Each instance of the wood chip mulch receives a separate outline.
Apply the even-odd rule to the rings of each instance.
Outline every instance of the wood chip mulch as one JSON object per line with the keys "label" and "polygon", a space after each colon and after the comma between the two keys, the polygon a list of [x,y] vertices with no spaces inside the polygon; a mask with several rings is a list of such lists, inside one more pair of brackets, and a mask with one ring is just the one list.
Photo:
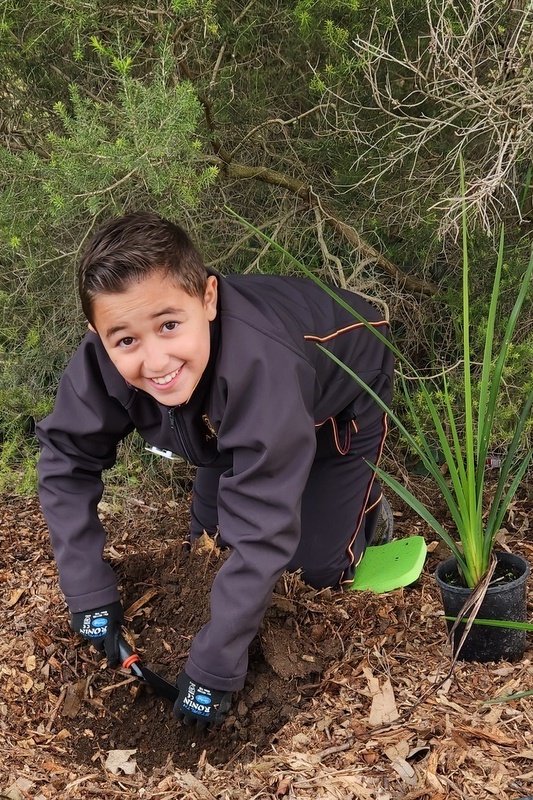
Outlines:
{"label": "wood chip mulch", "polygon": [[[445,798],[514,800],[533,793],[533,696],[491,704],[488,700],[533,689],[533,639],[529,636],[527,652],[519,663],[479,664],[459,663],[447,678],[451,664],[433,571],[443,554],[441,546],[428,537],[430,554],[421,578],[415,586],[378,596],[365,592],[298,600],[308,616],[314,611],[314,632],[320,615],[337,620],[332,635],[340,638],[338,655],[324,666],[311,689],[302,688],[300,705],[260,748],[245,739],[225,763],[215,763],[209,746],[188,739],[192,765],[184,769],[169,749],[165,762],[146,768],[135,750],[106,749],[102,725],[119,728],[124,720],[119,706],[110,706],[112,697],[131,690],[125,675],[103,670],[92,652],[71,633],[44,524],[36,499],[8,496],[0,504],[1,621],[0,658],[0,798],[13,800],[142,798],[146,800],[288,800],[292,798],[330,800],[440,800]],[[171,526],[156,535],[173,508],[162,495],[155,503],[132,498],[127,512],[113,508],[103,509],[113,531],[108,552],[118,562],[134,554],[162,553],[176,535]],[[533,502],[524,500],[515,504],[500,545],[533,560]],[[395,509],[398,536],[421,532],[420,522],[401,509]],[[268,635],[263,636],[265,660],[279,639]],[[290,604],[291,585],[288,581],[285,600],[276,596],[274,605]],[[145,726],[160,724],[156,718],[143,721]],[[137,734],[150,736],[149,726]]]}

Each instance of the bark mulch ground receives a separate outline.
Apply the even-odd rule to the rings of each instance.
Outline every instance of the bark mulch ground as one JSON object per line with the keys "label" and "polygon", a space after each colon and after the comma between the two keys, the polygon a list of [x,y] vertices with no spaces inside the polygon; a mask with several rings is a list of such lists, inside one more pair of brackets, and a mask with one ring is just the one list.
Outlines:
{"label": "bark mulch ground", "polygon": [[[0,504],[0,564],[2,636],[0,640],[0,797],[12,800],[56,798],[142,798],[146,800],[244,800],[308,798],[315,800],[439,800],[443,798],[510,799],[533,793],[533,698],[488,705],[487,700],[533,688],[533,644],[519,663],[458,664],[452,674],[439,596],[433,577],[434,568],[446,553],[430,534],[428,560],[420,580],[414,586],[385,594],[314,592],[293,575],[280,580],[259,634],[251,646],[249,676],[244,690],[235,696],[232,714],[218,732],[199,732],[174,720],[171,705],[122,670],[113,671],[70,630],[43,519],[36,499],[8,496]],[[208,617],[209,585],[226,555],[206,543],[186,558],[180,548],[187,513],[162,493],[155,501],[132,498],[120,509],[106,504],[101,508],[109,533],[107,556],[116,565],[133,640],[145,664],[173,681],[186,658],[191,639]],[[524,499],[514,505],[500,545],[533,560],[533,501]],[[419,521],[398,505],[395,509],[396,537],[423,532]]]}

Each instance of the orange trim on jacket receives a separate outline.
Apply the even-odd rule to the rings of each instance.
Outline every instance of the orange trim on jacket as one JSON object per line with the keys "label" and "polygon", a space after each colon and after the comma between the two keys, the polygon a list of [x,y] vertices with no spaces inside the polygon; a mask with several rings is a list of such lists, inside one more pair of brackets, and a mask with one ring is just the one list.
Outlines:
{"label": "orange trim on jacket", "polygon": [[[357,537],[364,528],[363,522],[367,513],[371,509],[367,508],[367,504],[375,478],[375,472],[372,470],[372,475],[368,485],[364,503],[363,503],[355,531],[349,544],[347,550],[350,560],[348,567],[343,574],[354,565],[355,557],[352,549]],[[375,463],[378,464],[381,458],[384,444],[388,429],[387,415],[385,413],[382,418],[383,424],[383,431],[379,446],[377,457]],[[353,583],[353,576],[344,580],[341,574],[339,582],[340,586]],[[365,551],[364,549],[358,561],[355,565],[356,568],[362,560]],[[371,508],[375,507],[376,503],[373,504]],[[375,502],[380,502],[381,498]]]}
{"label": "orange trim on jacket", "polygon": [[383,326],[390,327],[388,321],[384,320],[373,322],[370,321],[365,323],[361,322],[355,323],[352,325],[345,327],[323,337],[311,334],[305,334],[303,338],[308,341],[324,342],[328,341],[337,336],[353,330],[360,327],[365,327],[369,326],[374,327],[379,327]]}

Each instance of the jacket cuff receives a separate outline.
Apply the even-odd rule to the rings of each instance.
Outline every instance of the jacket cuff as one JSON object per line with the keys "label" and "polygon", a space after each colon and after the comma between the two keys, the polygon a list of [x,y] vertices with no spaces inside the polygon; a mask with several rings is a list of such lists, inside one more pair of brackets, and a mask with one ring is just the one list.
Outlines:
{"label": "jacket cuff", "polygon": [[231,678],[214,675],[201,669],[189,658],[184,668],[188,676],[194,681],[214,690],[234,692],[242,689],[245,683],[246,673],[240,676]]}
{"label": "jacket cuff", "polygon": [[71,612],[74,613],[91,610],[104,607],[114,602],[120,601],[120,595],[116,585],[105,588],[99,591],[77,596],[69,596],[65,595],[65,600]]}

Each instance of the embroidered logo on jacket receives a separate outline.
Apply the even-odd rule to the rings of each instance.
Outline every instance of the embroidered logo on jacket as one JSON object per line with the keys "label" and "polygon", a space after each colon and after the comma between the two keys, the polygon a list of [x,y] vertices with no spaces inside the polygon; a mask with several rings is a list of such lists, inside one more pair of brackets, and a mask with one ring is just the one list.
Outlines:
{"label": "embroidered logo on jacket", "polygon": [[206,433],[206,441],[209,441],[214,438],[217,438],[217,433],[212,425],[211,421],[206,413],[202,414],[202,419],[207,429],[208,433]]}

